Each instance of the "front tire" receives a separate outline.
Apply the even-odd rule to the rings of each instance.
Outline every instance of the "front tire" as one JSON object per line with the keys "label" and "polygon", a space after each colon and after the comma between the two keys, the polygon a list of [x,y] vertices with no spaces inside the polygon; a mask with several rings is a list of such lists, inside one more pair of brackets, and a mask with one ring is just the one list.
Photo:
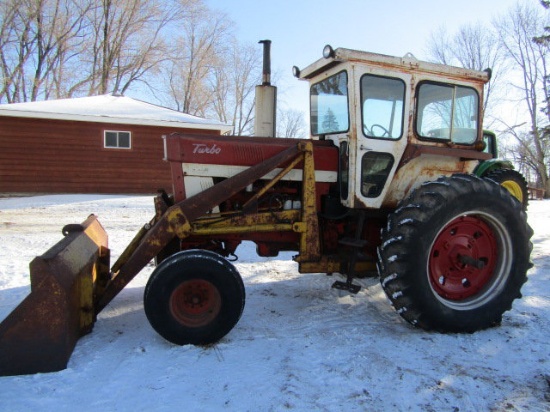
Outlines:
{"label": "front tire", "polygon": [[410,323],[424,329],[445,332],[472,332],[500,324],[503,313],[511,308],[513,301],[521,296],[520,290],[526,279],[526,273],[530,266],[529,258],[532,247],[530,240],[532,233],[521,205],[502,188],[493,182],[468,175],[455,175],[424,184],[411,194],[388,219],[387,227],[382,231],[382,242],[379,248],[379,270],[382,287],[399,314]]}
{"label": "front tire", "polygon": [[486,175],[484,177],[492,180],[499,184],[503,187],[523,205],[524,210],[526,210],[528,206],[528,185],[523,175],[517,171],[512,169],[497,169],[490,172]]}
{"label": "front tire", "polygon": [[204,250],[187,250],[175,254],[165,259],[154,271],[149,279],[144,292],[144,306],[146,315],[152,327],[167,340],[178,345],[190,344],[201,345],[215,343],[227,334],[237,323],[243,312],[245,300],[245,291],[243,282],[238,272],[232,264],[216,253]]}

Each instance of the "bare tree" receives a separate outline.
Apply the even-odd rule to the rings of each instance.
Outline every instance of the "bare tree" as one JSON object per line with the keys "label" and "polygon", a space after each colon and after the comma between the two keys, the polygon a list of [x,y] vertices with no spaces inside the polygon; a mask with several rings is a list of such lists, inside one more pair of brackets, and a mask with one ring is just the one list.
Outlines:
{"label": "bare tree", "polygon": [[0,101],[4,99],[8,102],[34,101],[40,98],[47,99],[54,90],[56,86],[54,79],[69,56],[66,51],[83,35],[83,22],[84,14],[93,7],[91,2],[72,0],[26,0],[22,1],[4,0],[0,4],[2,17],[0,32],[0,55],[3,84],[0,96]]}
{"label": "bare tree", "polygon": [[46,0],[42,2],[36,2],[38,9],[36,25],[37,30],[36,34],[37,38],[36,68],[33,82],[31,100],[37,100],[39,93],[43,93],[43,98],[47,99],[53,91],[51,87],[56,85],[52,79],[58,75],[67,58],[74,57],[67,54],[67,50],[80,42],[85,26],[84,17],[93,7],[93,2],[56,0],[50,1]]}
{"label": "bare tree", "polygon": [[137,82],[148,82],[148,76],[156,73],[162,61],[169,57],[165,40],[172,35],[169,31],[175,29],[169,25],[183,21],[190,7],[203,0],[103,0],[99,2],[92,0],[0,0],[0,69],[2,84],[0,91],[0,101],[14,102],[80,95],[90,95],[111,92],[124,92]]}
{"label": "bare tree", "polygon": [[289,138],[306,138],[307,134],[306,125],[304,117],[304,113],[298,110],[290,109],[279,109],[277,116],[277,136]]}
{"label": "bare tree", "polygon": [[28,54],[21,56],[26,41],[18,41],[18,38],[28,37],[28,28],[21,24],[19,17],[19,8],[15,1],[11,0],[0,0],[0,60],[1,66],[2,86],[0,90],[0,103],[4,100],[10,103],[18,100],[18,89],[20,86],[18,80],[25,64]]}
{"label": "bare tree", "polygon": [[194,115],[205,116],[213,99],[212,92],[208,87],[208,77],[214,72],[213,68],[225,65],[222,58],[226,45],[227,39],[231,37],[232,23],[225,14],[210,11],[204,4],[197,4],[182,24],[181,34],[174,40],[174,46],[171,50],[169,63],[165,69],[170,98],[175,105],[177,110]]}
{"label": "bare tree", "polygon": [[525,155],[526,160],[532,167],[537,176],[538,183],[546,190],[547,196],[550,192],[550,181],[548,177],[548,146],[547,139],[542,131],[547,124],[549,119],[542,115],[546,106],[548,89],[544,86],[547,75],[547,47],[543,44],[534,40],[541,32],[545,26],[545,21],[539,9],[527,4],[523,5],[518,4],[502,18],[495,23],[501,38],[501,42],[506,51],[507,56],[513,64],[519,76],[519,82],[512,83],[512,87],[520,93],[528,115],[528,130],[524,132],[519,131],[504,122]]}
{"label": "bare tree", "polygon": [[[545,98],[545,106],[543,110],[547,117],[550,125],[550,77],[549,70],[546,59],[541,60],[542,65],[544,85],[543,90]],[[543,33],[533,38],[533,42],[539,46],[543,55],[546,56],[550,50],[550,27],[547,21],[543,29]],[[548,11],[550,11],[550,1],[540,0],[540,4]],[[550,134],[549,130],[545,130],[545,134]],[[548,124],[545,129],[547,129],[550,127]]]}
{"label": "bare tree", "polygon": [[503,62],[505,61],[502,47],[499,43],[497,34],[490,28],[484,27],[481,23],[464,25],[452,37],[443,26],[436,31],[432,33],[428,42],[428,55],[432,61],[448,65],[453,65],[475,70],[491,69],[492,77],[485,90],[484,111],[488,110],[495,99],[491,99],[507,69]]}
{"label": "bare tree", "polygon": [[142,80],[147,73],[159,67],[161,62],[168,57],[165,40],[162,34],[164,29],[172,22],[179,21],[185,16],[190,1],[165,0],[161,2],[155,2],[147,0],[102,0],[100,7],[96,8],[89,16],[91,35],[82,51],[86,70],[86,76],[70,90],[71,94],[84,91],[88,95],[112,92],[125,92],[133,82]]}
{"label": "bare tree", "polygon": [[260,50],[257,45],[241,46],[234,40],[224,57],[223,64],[213,68],[210,85],[214,98],[212,102],[212,111],[220,121],[233,125],[233,135],[251,134],[253,125],[254,103],[254,93],[255,87],[261,80],[261,59]]}
{"label": "bare tree", "polygon": [[233,32],[234,24],[225,14],[211,10],[200,1],[189,8],[186,19],[181,22],[176,36],[174,36],[168,53],[170,57],[163,64],[160,85],[156,90],[164,104],[177,110],[194,115],[214,118],[224,123],[233,125],[233,134],[250,134],[253,120],[254,106],[254,87],[261,82],[261,49],[257,45],[243,46],[236,39]]}
{"label": "bare tree", "polygon": [[232,120],[230,114],[231,112],[229,108],[231,104],[229,99],[231,90],[229,75],[223,68],[220,64],[220,66],[213,67],[210,79],[210,88],[213,92],[213,96],[210,109],[213,114],[213,117],[224,123],[229,124]]}
{"label": "bare tree", "polygon": [[255,102],[254,100],[255,86],[259,83],[261,62],[259,50],[256,45],[249,46],[235,47],[232,54],[231,78],[234,89],[234,97],[235,105],[233,111],[233,121],[235,134],[241,134],[250,133],[253,126]]}

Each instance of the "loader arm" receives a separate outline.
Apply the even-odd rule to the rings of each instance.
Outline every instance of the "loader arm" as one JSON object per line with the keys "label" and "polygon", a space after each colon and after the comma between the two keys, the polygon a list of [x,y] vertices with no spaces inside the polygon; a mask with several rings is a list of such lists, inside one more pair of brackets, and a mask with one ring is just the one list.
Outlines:
{"label": "loader arm", "polygon": [[311,142],[300,142],[293,146],[289,147],[276,155],[229,178],[192,197],[185,199],[172,206],[155,222],[155,219],[140,231],[111,269],[111,279],[101,294],[97,296],[94,313],[99,314],[112,300],[142,269],[152,259],[169,243],[176,237],[183,239],[193,233],[192,223],[226,200],[275,169],[286,164],[290,164],[281,174],[291,169],[304,157],[304,185],[314,194],[304,195],[305,201],[303,207],[305,216],[294,230],[303,233],[301,242],[302,248],[314,257],[319,255],[318,228],[316,217],[313,155],[313,147]]}

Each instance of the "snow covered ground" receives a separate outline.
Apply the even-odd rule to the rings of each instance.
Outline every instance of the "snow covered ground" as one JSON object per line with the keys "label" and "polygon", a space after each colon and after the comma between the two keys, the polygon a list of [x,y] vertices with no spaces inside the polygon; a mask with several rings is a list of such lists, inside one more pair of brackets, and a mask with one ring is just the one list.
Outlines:
{"label": "snow covered ground", "polygon": [[[247,301],[243,316],[235,328],[219,343],[210,347],[175,346],[165,341],[151,329],[143,312],[142,295],[147,278],[154,267],[148,266],[100,315],[93,332],[79,341],[66,370],[54,373],[0,378],[0,411],[288,411],[550,411],[550,201],[531,201],[528,220],[535,230],[532,258],[535,264],[523,289],[523,298],[506,314],[500,327],[468,335],[445,335],[413,329],[393,311],[376,280],[365,280],[360,294],[350,296],[329,288],[333,280],[321,274],[300,275],[290,253],[267,259],[255,257],[253,245],[246,244],[239,248],[237,267],[246,283]],[[28,263],[60,239],[62,226],[68,223],[80,223],[91,213],[96,213],[109,234],[112,259],[116,259],[141,225],[153,217],[152,197],[80,195],[50,196],[0,199],[0,321],[28,294]]]}

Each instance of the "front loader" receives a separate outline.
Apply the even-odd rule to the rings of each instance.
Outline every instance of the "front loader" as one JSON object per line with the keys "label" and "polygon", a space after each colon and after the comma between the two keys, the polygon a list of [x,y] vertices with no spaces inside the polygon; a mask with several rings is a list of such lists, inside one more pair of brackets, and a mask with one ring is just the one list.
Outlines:
{"label": "front loader", "polygon": [[[471,332],[497,325],[520,293],[530,262],[532,232],[520,202],[494,180],[477,177],[473,172],[479,163],[490,158],[482,139],[482,96],[488,73],[422,62],[410,55],[400,58],[326,46],[322,58],[302,70],[294,68],[296,77],[310,82],[311,139],[179,134],[164,136],[165,160],[170,163],[173,185],[171,193],[162,193],[155,198],[156,215],[142,228],[109,271],[106,234],[98,228],[101,237],[87,231],[88,223],[67,228],[67,253],[58,245],[45,255],[55,264],[46,277],[61,283],[67,303],[58,315],[33,311],[55,291],[53,286],[35,290],[31,265],[32,301],[17,309],[0,325],[0,374],[15,374],[64,369],[77,338],[90,330],[96,317],[152,258],[158,263],[144,291],[144,310],[151,325],[162,337],[176,344],[211,344],[223,338],[237,324],[245,305],[245,286],[233,263],[243,240],[255,242],[259,256],[275,256],[282,251],[294,251],[299,273],[319,273],[342,276],[331,287],[357,294],[362,286],[356,279],[367,276],[376,277],[397,312],[411,325],[441,332]],[[23,367],[27,354],[38,351],[47,337],[46,330],[34,330],[33,323],[56,324],[49,346],[65,356],[55,364],[36,356]],[[71,247],[78,237],[90,248],[80,250]]]}

